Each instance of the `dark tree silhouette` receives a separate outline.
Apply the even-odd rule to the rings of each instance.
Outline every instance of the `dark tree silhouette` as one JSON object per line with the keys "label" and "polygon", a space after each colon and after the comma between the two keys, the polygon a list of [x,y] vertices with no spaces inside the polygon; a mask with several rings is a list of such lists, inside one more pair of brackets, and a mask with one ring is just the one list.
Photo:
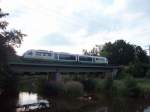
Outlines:
{"label": "dark tree silhouette", "polygon": [[105,44],[100,54],[103,56],[106,56],[111,64],[123,65],[127,65],[132,62],[136,62],[138,61],[142,63],[148,63],[148,57],[146,53],[146,51],[145,51],[139,46],[134,45],[127,43],[123,40],[118,40],[113,43],[110,42]]}
{"label": "dark tree silhouette", "polygon": [[[23,38],[25,35],[26,34],[22,34],[20,30],[14,30],[16,29],[11,30],[7,30],[8,22],[4,21],[5,20],[0,20],[0,72],[3,68],[3,67],[7,65],[8,58],[11,56],[15,55],[15,52],[14,47],[19,47],[21,45]],[[3,13],[1,9],[0,10],[0,19],[5,17],[9,15],[8,13]]]}
{"label": "dark tree silhouette", "polygon": [[130,64],[128,63],[134,60],[134,53],[135,49],[134,51],[134,46],[128,43],[127,43],[123,40],[118,40],[113,43],[114,44],[110,43],[111,42],[105,44],[101,52],[102,57],[103,56],[106,56],[111,64],[124,65]]}
{"label": "dark tree silhouette", "polygon": [[108,58],[109,64],[122,65],[127,65],[132,62],[132,63],[135,62],[148,63],[148,57],[146,53],[146,51],[145,51],[139,46],[134,45],[126,42],[127,41],[121,40],[117,40],[113,43],[109,42],[104,44],[103,48],[102,46],[98,47],[96,46],[90,51],[85,50],[87,49],[83,49],[83,53],[86,55],[99,56],[103,56]]}
{"label": "dark tree silhouette", "polygon": [[135,46],[135,61],[137,61],[148,64],[149,62],[148,55],[147,57],[146,51],[145,51],[139,46]]}
{"label": "dark tree silhouette", "polygon": [[9,69],[8,64],[7,66],[9,58],[11,58],[11,57],[16,55],[15,49],[13,48],[18,47],[21,45],[23,38],[25,35],[26,34],[22,34],[20,30],[14,30],[16,29],[10,30],[7,29],[8,24],[9,23],[1,19],[9,15],[8,13],[3,13],[1,9],[0,10],[0,94],[1,92],[2,91],[7,90],[11,88],[12,91],[13,89],[13,88],[16,82],[15,79],[16,81],[15,75],[13,75],[13,74]]}

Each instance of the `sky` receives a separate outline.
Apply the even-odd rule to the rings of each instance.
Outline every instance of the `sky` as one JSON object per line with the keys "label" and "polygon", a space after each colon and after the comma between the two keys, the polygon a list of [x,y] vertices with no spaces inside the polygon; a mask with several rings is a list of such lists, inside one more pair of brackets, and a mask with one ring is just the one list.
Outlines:
{"label": "sky", "polygon": [[0,0],[0,6],[4,12],[11,13],[6,19],[9,23],[8,29],[13,29],[13,28],[21,30],[23,33],[27,34],[20,48],[16,48],[17,54],[22,55],[26,51],[30,49],[38,49],[55,51],[60,52],[66,52],[78,54],[82,54],[82,50],[85,49],[90,50],[96,45],[103,45],[107,42],[113,42],[119,39],[123,39],[132,44],[141,45],[144,49],[148,49],[148,45],[150,45],[150,0]]}

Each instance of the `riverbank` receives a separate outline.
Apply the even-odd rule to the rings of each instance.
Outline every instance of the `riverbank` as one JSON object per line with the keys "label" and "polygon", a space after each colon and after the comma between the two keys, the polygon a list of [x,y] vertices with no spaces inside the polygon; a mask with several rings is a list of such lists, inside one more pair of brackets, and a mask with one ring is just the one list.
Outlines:
{"label": "riverbank", "polygon": [[[40,99],[41,98],[48,101],[51,105],[51,109],[52,111],[63,112],[106,112],[104,111],[111,112],[118,112],[122,111],[127,112],[133,112],[137,111],[142,112],[148,112],[145,110],[150,110],[149,105],[150,107],[150,102],[149,98],[150,92],[150,80],[146,79],[125,79],[121,80],[103,79],[97,79],[77,80],[71,81],[73,80],[57,82],[51,81],[47,81],[46,79],[39,77],[39,79],[33,80],[34,78],[30,80],[23,80],[25,81],[19,84],[23,84],[23,90],[25,90],[30,94],[28,99],[31,100],[29,102],[33,101],[33,97],[34,98]],[[46,90],[47,94],[43,94],[39,93],[39,89]],[[25,84],[31,82],[30,85],[24,86]],[[25,96],[24,100],[27,101],[27,96]],[[32,93],[38,94],[35,96]],[[55,95],[51,93],[54,91]],[[4,103],[8,104],[7,101]],[[23,95],[19,95],[17,96],[21,96]],[[17,103],[17,98],[16,101]]]}
{"label": "riverbank", "polygon": [[20,91],[25,91],[36,92],[41,94],[45,94],[49,96],[75,97],[84,96],[91,93],[96,95],[103,94],[107,94],[112,96],[125,97],[137,97],[150,98],[150,80],[148,79],[141,79],[129,78],[117,80],[108,79],[90,78],[85,80],[85,79],[78,78],[74,80],[63,80],[58,82],[47,80],[46,77],[41,76],[41,77],[30,78],[26,77],[21,79],[23,81],[20,81],[19,88]]}

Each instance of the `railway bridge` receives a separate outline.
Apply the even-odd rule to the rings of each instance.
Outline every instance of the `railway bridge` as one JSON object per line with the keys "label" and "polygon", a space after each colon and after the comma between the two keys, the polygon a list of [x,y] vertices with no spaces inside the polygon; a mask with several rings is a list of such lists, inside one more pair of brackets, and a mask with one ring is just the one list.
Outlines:
{"label": "railway bridge", "polygon": [[117,73],[120,68],[119,66],[106,65],[87,63],[64,62],[46,62],[34,60],[24,60],[22,61],[18,61],[20,62],[14,61],[10,61],[9,64],[11,70],[16,73],[21,75],[22,74],[29,74],[31,75],[36,74],[40,74],[44,73],[47,74],[52,75],[54,76],[54,80],[59,80],[59,76],[63,73],[95,73],[102,74],[106,76],[108,76],[115,77]]}
{"label": "railway bridge", "polygon": [[49,61],[45,60],[29,59],[25,59],[21,57],[17,57],[19,58],[14,58],[14,59],[9,61],[9,68],[15,73],[20,74],[18,75],[27,74],[31,75],[38,74],[47,74],[54,75],[56,80],[59,79],[60,74],[65,73],[95,73],[102,74],[106,76],[108,76],[115,77],[118,71],[121,67],[119,66],[115,66],[107,64],[88,63],[71,62]]}

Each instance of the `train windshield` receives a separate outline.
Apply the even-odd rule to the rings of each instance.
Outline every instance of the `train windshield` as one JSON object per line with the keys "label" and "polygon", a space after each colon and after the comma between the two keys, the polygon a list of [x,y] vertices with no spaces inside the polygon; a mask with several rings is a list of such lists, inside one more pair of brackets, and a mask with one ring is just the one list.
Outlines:
{"label": "train windshield", "polygon": [[28,55],[32,55],[33,54],[32,51],[30,51],[26,54]]}
{"label": "train windshield", "polygon": [[40,52],[36,52],[36,56],[52,56],[52,53],[48,53]]}

